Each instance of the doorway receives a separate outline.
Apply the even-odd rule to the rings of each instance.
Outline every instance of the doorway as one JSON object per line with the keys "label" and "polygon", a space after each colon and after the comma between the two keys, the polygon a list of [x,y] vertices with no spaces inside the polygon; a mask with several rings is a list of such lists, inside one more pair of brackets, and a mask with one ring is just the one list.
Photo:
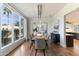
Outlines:
{"label": "doorway", "polygon": [[[65,15],[65,29],[66,41],[66,45],[69,44],[70,45],[74,45],[70,47],[79,47],[79,8]],[[69,41],[73,42],[71,43],[69,42],[68,44],[67,35],[68,35],[72,38],[69,38]]]}

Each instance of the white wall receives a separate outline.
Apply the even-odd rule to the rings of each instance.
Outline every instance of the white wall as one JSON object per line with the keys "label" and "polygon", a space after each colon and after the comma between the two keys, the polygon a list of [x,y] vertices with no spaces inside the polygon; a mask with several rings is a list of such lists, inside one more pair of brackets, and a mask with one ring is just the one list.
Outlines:
{"label": "white wall", "polygon": [[53,18],[55,20],[60,20],[59,27],[60,39],[60,45],[64,47],[66,47],[66,43],[65,34],[64,25],[65,27],[64,19],[64,15],[65,15],[78,8],[79,8],[79,4],[67,4],[64,8],[57,13]]}

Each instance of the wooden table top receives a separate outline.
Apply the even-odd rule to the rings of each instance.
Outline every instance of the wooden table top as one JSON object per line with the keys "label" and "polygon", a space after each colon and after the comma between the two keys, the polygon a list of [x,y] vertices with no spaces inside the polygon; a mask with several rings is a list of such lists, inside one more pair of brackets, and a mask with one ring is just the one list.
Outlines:
{"label": "wooden table top", "polygon": [[32,40],[39,39],[49,40],[46,38],[48,37],[42,36],[35,36],[35,38],[34,36]]}

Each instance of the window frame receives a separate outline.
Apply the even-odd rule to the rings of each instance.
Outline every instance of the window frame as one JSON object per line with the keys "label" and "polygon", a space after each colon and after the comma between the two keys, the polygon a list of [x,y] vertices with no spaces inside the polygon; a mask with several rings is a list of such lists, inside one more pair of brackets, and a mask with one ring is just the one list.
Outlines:
{"label": "window frame", "polygon": [[[12,28],[11,33],[12,31],[12,36],[11,43],[8,44],[2,47],[2,40],[1,42],[2,38],[1,40],[2,37],[0,32],[0,50],[4,49],[9,46],[22,39],[25,37],[25,32],[24,35],[21,39],[21,16],[24,20],[25,21],[27,19],[25,18],[15,9],[9,5],[7,4],[2,3],[1,8],[0,14],[1,12],[0,20],[1,18],[0,22],[0,26],[1,28],[1,24],[2,16],[3,8],[6,7],[10,10],[12,11],[12,19],[11,17],[12,21],[12,25],[11,23]],[[19,28],[20,26],[19,33],[19,39],[18,40],[14,40],[14,30],[13,17],[13,13],[17,14],[18,16],[19,14]],[[25,27],[26,23],[24,22],[24,32],[26,28]],[[0,31],[1,33],[1,29],[0,27]]]}
{"label": "window frame", "polygon": [[[1,18],[0,23],[1,21],[1,27],[2,25],[1,19],[2,21],[3,14],[3,10],[4,8],[8,8],[8,9],[12,11],[10,12],[13,12],[11,8],[7,7],[9,6],[5,4],[3,4],[1,10]],[[12,44],[12,39],[13,35],[11,38],[11,42],[8,44],[4,46],[2,46],[2,34],[0,39],[1,41],[1,49],[6,48],[4,47],[8,47],[7,46]],[[12,33],[12,28],[11,30],[11,35]],[[12,20],[12,15],[11,18]],[[10,21],[10,18],[9,19]],[[11,25],[12,27],[12,24]],[[0,30],[1,31],[1,28]],[[1,33],[2,33],[3,32],[1,32]]]}
{"label": "window frame", "polygon": [[[15,14],[19,16],[19,29],[20,27],[20,15],[15,11],[13,11],[13,14]],[[14,37],[14,23],[13,25],[13,39]],[[19,31],[19,38],[18,41],[20,38],[20,28]],[[14,39],[15,43],[17,40]],[[14,18],[13,17],[13,19],[14,19]]]}
{"label": "window frame", "polygon": [[[24,22],[25,19],[24,19],[24,17],[21,17],[20,24],[21,25],[21,31],[23,29],[23,33],[21,32],[21,36],[22,36],[21,38],[23,38],[24,37],[24,24],[26,23]],[[21,23],[22,23],[21,20],[23,19],[23,28]],[[22,35],[23,35],[23,36]]]}

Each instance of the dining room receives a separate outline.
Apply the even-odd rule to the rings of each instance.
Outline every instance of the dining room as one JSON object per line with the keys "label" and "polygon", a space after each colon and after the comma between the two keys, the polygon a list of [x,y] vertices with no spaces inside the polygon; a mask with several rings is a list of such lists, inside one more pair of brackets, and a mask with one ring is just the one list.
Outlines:
{"label": "dining room", "polygon": [[[60,37],[58,32],[60,31],[58,31],[59,27],[58,24],[59,26],[59,20],[52,20],[52,15],[50,13],[52,12],[49,13],[46,11],[53,11],[51,10],[55,11],[51,13],[55,14],[53,13],[57,13],[55,12],[57,11],[62,8],[64,8],[62,7],[66,4],[59,4],[60,6],[57,10],[51,9],[48,10],[48,7],[49,9],[51,5],[51,7],[58,6],[57,4],[9,4],[14,6],[18,7],[17,8],[21,10],[22,8],[20,9],[20,6],[25,5],[30,5],[28,6],[30,7],[26,6],[27,10],[28,8],[29,9],[30,15],[35,15],[33,16],[29,16],[29,18],[27,20],[27,38],[25,43],[24,41],[24,45],[23,43],[22,47],[20,46],[21,49],[17,50],[18,49],[13,50],[17,52],[12,52],[7,55],[19,55],[19,53],[23,53],[20,55],[24,54],[25,55],[33,55],[37,56],[40,55],[44,55],[44,56],[48,54],[48,49],[50,53],[50,47],[53,42],[53,37],[51,40],[51,37],[55,36],[54,39],[56,44],[59,43],[59,39],[61,39],[58,37]],[[26,13],[25,13],[26,15],[28,10],[26,11],[26,9],[25,10],[23,6],[23,9]],[[53,34],[55,35],[51,36],[53,32]],[[41,52],[43,54],[38,54]],[[21,50],[24,52],[19,51]],[[34,11],[33,9],[34,6]],[[57,36],[58,38],[56,38]]]}
{"label": "dining room", "polygon": [[[45,4],[47,3],[40,4],[30,3],[32,4],[22,3],[11,3],[13,4],[9,3],[11,4],[1,4],[2,7],[1,12],[3,11],[2,16],[0,22],[1,20],[1,30],[0,28],[1,33],[0,36],[1,36],[0,40],[1,45],[0,46],[0,50],[1,54],[0,55],[15,56],[60,56],[58,55],[62,56],[75,55],[79,55],[79,54],[76,49],[68,48],[66,46],[65,35],[64,35],[65,33],[64,28],[65,30],[64,25],[64,19],[63,15],[65,15],[64,12],[66,12],[66,9],[69,11],[68,9],[74,5],[76,6],[78,5],[72,4],[61,3],[57,3]],[[67,6],[69,8],[66,8]],[[74,8],[76,8],[75,6]],[[8,13],[9,11],[9,15]]]}

